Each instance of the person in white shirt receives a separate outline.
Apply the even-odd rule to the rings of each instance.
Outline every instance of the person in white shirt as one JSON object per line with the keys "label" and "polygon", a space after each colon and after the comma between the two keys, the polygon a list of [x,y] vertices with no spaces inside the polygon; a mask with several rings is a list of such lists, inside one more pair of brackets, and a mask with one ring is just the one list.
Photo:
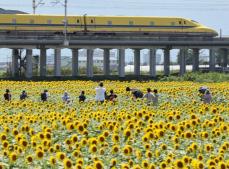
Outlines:
{"label": "person in white shirt", "polygon": [[69,94],[65,91],[63,96],[62,97],[63,102],[67,103],[67,105],[70,101],[70,97]]}
{"label": "person in white shirt", "polygon": [[152,93],[150,88],[147,88],[147,92],[143,97],[144,100],[145,98],[147,102],[147,106],[148,105],[152,104],[150,103],[153,102],[154,97],[153,93]]}
{"label": "person in white shirt", "polygon": [[145,98],[147,101],[147,105],[150,105],[152,102],[154,106],[157,106],[158,104],[158,97],[159,97],[157,89],[154,89],[153,93],[152,93],[150,88],[147,88],[147,93],[142,97]]}
{"label": "person in white shirt", "polygon": [[95,88],[96,92],[95,100],[98,102],[99,102],[103,103],[105,99],[105,96],[106,90],[103,86],[103,82],[100,82],[98,87]]}

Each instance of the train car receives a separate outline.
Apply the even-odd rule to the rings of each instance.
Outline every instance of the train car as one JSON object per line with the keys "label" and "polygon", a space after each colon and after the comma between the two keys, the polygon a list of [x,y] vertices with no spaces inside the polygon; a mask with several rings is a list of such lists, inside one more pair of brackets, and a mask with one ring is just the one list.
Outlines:
{"label": "train car", "polygon": [[[89,16],[86,15],[82,16],[68,16],[67,19],[68,20],[67,29],[68,33],[83,33],[100,35],[108,34],[112,35],[123,34],[139,34],[143,35],[168,36],[209,36],[213,37],[218,35],[216,31],[197,22],[192,20],[178,17],[154,17],[132,16]],[[64,27],[64,16],[41,15],[21,14],[0,14],[0,31],[15,32],[44,32],[63,33]]]}

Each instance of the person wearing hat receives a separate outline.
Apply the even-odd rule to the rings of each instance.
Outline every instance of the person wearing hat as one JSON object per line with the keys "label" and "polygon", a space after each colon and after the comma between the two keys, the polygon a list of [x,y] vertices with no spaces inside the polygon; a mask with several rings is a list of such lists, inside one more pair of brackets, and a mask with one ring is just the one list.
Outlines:
{"label": "person wearing hat", "polygon": [[10,90],[8,89],[6,89],[6,91],[4,95],[5,102],[6,101],[11,101],[11,97]]}

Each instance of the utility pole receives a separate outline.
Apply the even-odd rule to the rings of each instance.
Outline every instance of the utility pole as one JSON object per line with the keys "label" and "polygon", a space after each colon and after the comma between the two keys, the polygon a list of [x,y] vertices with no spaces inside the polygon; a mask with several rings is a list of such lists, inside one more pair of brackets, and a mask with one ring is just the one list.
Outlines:
{"label": "utility pole", "polygon": [[64,22],[63,20],[64,26],[64,32],[63,30],[64,36],[64,40],[63,44],[64,46],[68,46],[69,44],[69,42],[67,38],[67,30],[68,24],[67,15],[68,1],[69,0],[64,0],[64,3],[61,2],[61,0],[54,0],[52,3],[53,5],[60,4],[63,6],[64,6]]}
{"label": "utility pole", "polygon": [[68,22],[67,17],[67,5],[68,1],[66,0],[65,1],[64,6],[65,10],[65,14],[64,25],[64,45],[67,46],[69,45],[69,41],[67,39],[67,26]]}
{"label": "utility pole", "polygon": [[36,1],[37,0],[33,0],[32,6],[33,8],[33,14],[36,14],[36,9],[40,6],[46,4],[42,1],[44,0],[39,0],[37,4]]}

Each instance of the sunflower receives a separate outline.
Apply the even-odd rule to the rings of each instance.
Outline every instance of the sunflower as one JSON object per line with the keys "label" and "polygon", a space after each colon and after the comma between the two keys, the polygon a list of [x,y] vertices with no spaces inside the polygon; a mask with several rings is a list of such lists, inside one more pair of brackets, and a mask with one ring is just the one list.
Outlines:
{"label": "sunflower", "polygon": [[41,150],[37,150],[36,152],[36,156],[38,159],[42,159],[44,155],[44,152]]}
{"label": "sunflower", "polygon": [[117,164],[117,160],[115,159],[111,159],[110,164],[111,166],[115,166]]}
{"label": "sunflower", "polygon": [[150,165],[148,161],[147,160],[143,160],[141,164],[142,168],[147,169],[148,169],[149,165]]}
{"label": "sunflower", "polygon": [[91,145],[89,149],[90,152],[92,153],[96,153],[97,151],[97,146],[95,145]]}
{"label": "sunflower", "polygon": [[95,161],[94,164],[94,168],[97,169],[103,169],[104,167],[103,163],[100,161]]}
{"label": "sunflower", "polygon": [[10,161],[15,162],[17,159],[18,158],[16,153],[14,151],[12,154],[11,152],[9,159],[10,157]]}
{"label": "sunflower", "polygon": [[174,163],[174,167],[178,169],[184,169],[185,167],[185,162],[183,160],[177,159]]}
{"label": "sunflower", "polygon": [[57,162],[55,157],[53,156],[52,155],[49,159],[49,161],[51,165],[51,166],[55,166]]}
{"label": "sunflower", "polygon": [[63,162],[64,163],[64,167],[65,169],[69,169],[72,168],[72,161],[70,159],[66,158],[65,158]]}
{"label": "sunflower", "polygon": [[58,160],[63,161],[66,157],[65,153],[61,152],[57,152],[56,156]]}
{"label": "sunflower", "polygon": [[33,162],[33,157],[30,155],[29,154],[26,158],[26,162],[30,164],[31,163]]}
{"label": "sunflower", "polygon": [[112,145],[112,153],[115,154],[119,152],[119,146],[118,145],[114,145],[113,147]]}

